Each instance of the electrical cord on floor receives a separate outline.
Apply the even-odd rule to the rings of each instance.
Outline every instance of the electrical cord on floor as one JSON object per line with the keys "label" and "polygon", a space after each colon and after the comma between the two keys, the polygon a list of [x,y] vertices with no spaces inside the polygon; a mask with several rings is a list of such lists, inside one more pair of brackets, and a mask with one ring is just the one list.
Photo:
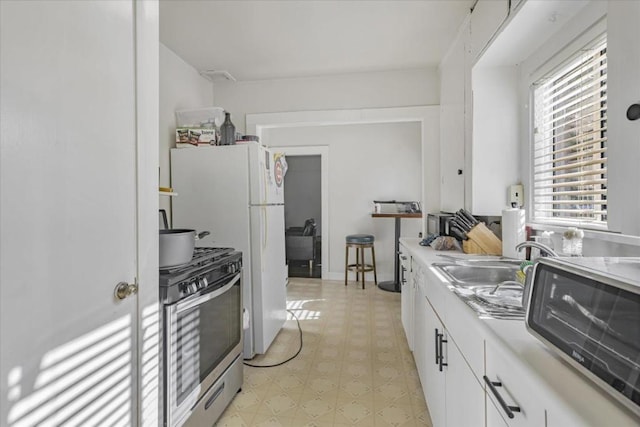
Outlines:
{"label": "electrical cord on floor", "polygon": [[299,332],[299,339],[300,343],[299,348],[295,354],[289,358],[281,362],[275,364],[269,365],[256,365],[248,363],[245,361],[242,361],[244,365],[257,368],[270,368],[280,366],[292,360],[297,357],[300,353],[303,347],[302,329],[300,325],[299,320],[295,314],[291,310],[287,310],[293,317],[296,321]]}

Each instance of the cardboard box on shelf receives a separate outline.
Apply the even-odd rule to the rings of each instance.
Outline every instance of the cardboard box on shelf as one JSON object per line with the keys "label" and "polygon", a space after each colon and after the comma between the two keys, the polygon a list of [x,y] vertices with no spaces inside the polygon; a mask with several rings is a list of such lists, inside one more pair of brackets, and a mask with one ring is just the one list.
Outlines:
{"label": "cardboard box on shelf", "polygon": [[194,145],[203,144],[215,145],[217,141],[215,129],[203,128],[176,128],[176,143],[186,143]]}

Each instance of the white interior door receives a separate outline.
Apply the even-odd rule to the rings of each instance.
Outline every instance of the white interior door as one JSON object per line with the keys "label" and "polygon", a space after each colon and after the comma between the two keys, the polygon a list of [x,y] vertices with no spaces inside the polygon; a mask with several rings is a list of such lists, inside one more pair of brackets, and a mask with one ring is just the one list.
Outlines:
{"label": "white interior door", "polygon": [[11,427],[37,425],[137,425],[137,297],[116,300],[113,292],[118,282],[132,283],[137,275],[136,233],[136,143],[134,21],[134,1],[105,1],[97,2],[1,1],[0,6],[1,23],[0,70],[1,115],[0,180],[0,226],[1,332],[0,425]]}

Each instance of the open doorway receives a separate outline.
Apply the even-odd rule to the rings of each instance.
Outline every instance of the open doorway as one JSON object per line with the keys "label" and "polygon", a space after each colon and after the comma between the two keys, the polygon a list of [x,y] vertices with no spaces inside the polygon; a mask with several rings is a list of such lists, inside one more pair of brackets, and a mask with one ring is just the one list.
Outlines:
{"label": "open doorway", "polygon": [[286,247],[289,277],[321,278],[322,266],[322,214],[321,155],[287,155],[288,168],[284,184]]}

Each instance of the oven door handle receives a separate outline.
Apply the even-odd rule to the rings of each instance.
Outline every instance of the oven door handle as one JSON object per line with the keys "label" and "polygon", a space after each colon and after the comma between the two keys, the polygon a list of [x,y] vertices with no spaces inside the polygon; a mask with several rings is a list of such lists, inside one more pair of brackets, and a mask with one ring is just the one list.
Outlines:
{"label": "oven door handle", "polygon": [[240,279],[242,275],[237,274],[234,279],[224,286],[212,292],[199,296],[194,299],[184,301],[177,304],[175,313],[178,314],[202,304],[223,294],[233,287]]}

